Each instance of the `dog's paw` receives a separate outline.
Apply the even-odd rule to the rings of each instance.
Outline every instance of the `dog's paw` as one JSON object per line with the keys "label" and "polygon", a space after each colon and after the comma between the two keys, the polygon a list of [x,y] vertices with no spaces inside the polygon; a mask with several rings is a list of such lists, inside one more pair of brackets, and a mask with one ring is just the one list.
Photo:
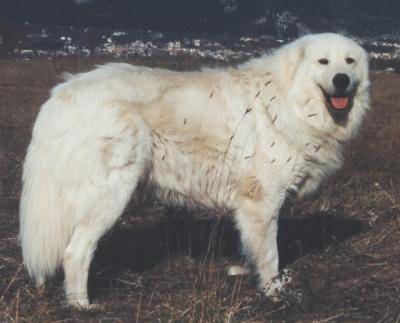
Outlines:
{"label": "dog's paw", "polygon": [[77,309],[80,310],[87,308],[89,305],[89,304],[88,300],[84,300],[75,298],[68,298],[67,303],[66,305]]}
{"label": "dog's paw", "polygon": [[86,298],[77,298],[69,297],[68,300],[68,305],[73,307],[79,310],[84,311],[99,311],[103,310],[103,309],[102,305],[98,304],[90,304],[88,299]]}
{"label": "dog's paw", "polygon": [[38,295],[44,295],[46,287],[45,284],[39,284],[41,285],[36,285],[36,288]]}
{"label": "dog's paw", "polygon": [[249,269],[245,267],[239,266],[235,265],[237,266],[230,266],[227,270],[228,277],[229,276],[239,276],[246,275],[250,274],[250,270]]}
{"label": "dog's paw", "polygon": [[289,269],[285,268],[286,269],[283,269],[280,275],[282,281],[284,285],[285,286],[291,283],[292,281],[292,273]]}
{"label": "dog's paw", "polygon": [[103,311],[104,309],[104,307],[100,304],[93,303],[95,304],[91,304],[84,308],[83,309],[83,310],[88,311],[94,311],[92,312]]}
{"label": "dog's paw", "polygon": [[283,293],[285,290],[285,286],[289,284],[292,280],[290,271],[288,269],[284,269],[279,275],[271,279],[263,289],[264,294],[270,299],[274,302],[278,302],[281,301]]}

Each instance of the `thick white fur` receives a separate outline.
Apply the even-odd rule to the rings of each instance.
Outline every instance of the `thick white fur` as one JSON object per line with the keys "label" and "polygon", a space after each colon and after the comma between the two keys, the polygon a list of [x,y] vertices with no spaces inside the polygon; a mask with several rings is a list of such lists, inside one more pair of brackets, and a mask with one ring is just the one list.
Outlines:
{"label": "thick white fur", "polygon": [[[345,37],[333,34],[308,35],[268,55],[252,60],[236,68],[206,69],[199,72],[179,72],[120,64],[108,64],[90,72],[68,77],[66,82],[54,88],[49,99],[43,106],[36,120],[24,167],[20,216],[21,226],[20,233],[24,262],[31,276],[41,285],[62,263],[65,273],[66,296],[71,304],[85,307],[89,305],[86,286],[89,266],[98,241],[116,222],[138,184],[147,183],[166,202],[176,204],[190,204],[231,209],[240,234],[244,251],[258,273],[261,288],[266,288],[278,273],[277,220],[279,210],[289,190],[297,191],[300,196],[315,191],[321,181],[341,166],[343,144],[356,134],[369,104],[369,87],[367,55],[356,43]],[[337,124],[328,112],[320,86],[330,92],[335,73],[347,73],[357,90],[347,122]],[[330,59],[328,66],[317,63],[320,58]],[[350,56],[356,61],[348,65],[345,59]],[[265,294],[273,295],[275,290],[267,289]]]}

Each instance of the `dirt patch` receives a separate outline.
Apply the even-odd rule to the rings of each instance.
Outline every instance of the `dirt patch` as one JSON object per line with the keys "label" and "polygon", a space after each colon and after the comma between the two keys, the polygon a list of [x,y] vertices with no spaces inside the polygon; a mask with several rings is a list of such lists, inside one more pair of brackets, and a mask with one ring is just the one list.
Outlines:
{"label": "dirt patch", "polygon": [[[373,73],[373,107],[359,136],[349,147],[344,168],[322,188],[318,198],[301,201],[289,201],[283,209],[279,227],[279,248],[282,267],[291,268],[293,281],[282,302],[275,304],[264,298],[256,289],[252,277],[228,277],[225,270],[229,265],[242,263],[237,234],[228,218],[214,217],[212,212],[165,211],[163,207],[150,201],[143,203],[132,202],[115,228],[101,241],[94,260],[90,280],[90,292],[94,301],[105,308],[97,312],[80,312],[65,306],[61,272],[41,295],[36,291],[21,265],[22,261],[17,241],[18,227],[18,204],[22,163],[35,116],[63,71],[75,72],[89,69],[103,61],[70,59],[22,61],[0,60],[0,321],[110,320],[119,321],[270,321],[382,321],[392,322],[400,319],[400,201],[400,108],[400,76],[396,74]],[[134,63],[175,68],[199,67],[198,62],[152,61],[141,60]]]}

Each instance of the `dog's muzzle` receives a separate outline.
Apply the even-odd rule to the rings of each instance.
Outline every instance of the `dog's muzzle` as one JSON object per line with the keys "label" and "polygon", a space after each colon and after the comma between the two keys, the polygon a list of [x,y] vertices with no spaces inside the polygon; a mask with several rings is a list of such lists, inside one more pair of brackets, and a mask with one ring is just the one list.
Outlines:
{"label": "dog's muzzle", "polygon": [[351,80],[347,74],[340,73],[335,75],[332,81],[334,90],[334,93],[331,94],[326,91],[321,85],[319,86],[323,94],[327,108],[333,119],[338,123],[345,121],[350,111],[353,106],[353,101],[356,90],[356,85],[352,90],[350,87]]}

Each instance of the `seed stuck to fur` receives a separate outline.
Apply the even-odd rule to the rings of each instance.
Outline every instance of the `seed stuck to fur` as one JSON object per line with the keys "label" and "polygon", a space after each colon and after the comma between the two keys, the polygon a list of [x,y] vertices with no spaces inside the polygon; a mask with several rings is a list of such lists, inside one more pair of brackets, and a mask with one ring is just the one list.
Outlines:
{"label": "seed stuck to fur", "polygon": [[213,96],[213,92],[211,92],[209,96],[209,98],[212,98]]}
{"label": "seed stuck to fur", "polygon": [[317,145],[319,146],[315,146],[315,151],[314,152],[316,153],[320,150],[321,146],[322,145]]}
{"label": "seed stuck to fur", "polygon": [[271,103],[274,99],[275,101],[276,96],[272,96],[270,100]]}
{"label": "seed stuck to fur", "polygon": [[261,93],[261,91],[258,91],[255,97],[256,99]]}
{"label": "seed stuck to fur", "polygon": [[275,145],[275,141],[273,141],[270,146],[271,148]]}
{"label": "seed stuck to fur", "polygon": [[311,114],[309,114],[308,117],[313,117],[318,115],[315,113]]}
{"label": "seed stuck to fur", "polygon": [[277,119],[278,115],[276,115],[272,121],[272,124],[274,124]]}
{"label": "seed stuck to fur", "polygon": [[250,107],[246,109],[245,114],[246,114],[252,111],[252,108]]}
{"label": "seed stuck to fur", "polygon": [[271,162],[272,165],[276,160],[277,159],[273,159]]}
{"label": "seed stuck to fur", "polygon": [[265,86],[269,86],[267,85],[271,84],[272,81],[269,81],[265,83]]}
{"label": "seed stuck to fur", "polygon": [[286,161],[287,163],[291,161],[292,157],[289,157]]}
{"label": "seed stuck to fur", "polygon": [[345,145],[345,142],[341,141],[342,140],[337,139],[337,143],[341,145]]}
{"label": "seed stuck to fur", "polygon": [[185,117],[184,122],[183,124],[186,125],[187,121],[187,117],[186,119]]}

